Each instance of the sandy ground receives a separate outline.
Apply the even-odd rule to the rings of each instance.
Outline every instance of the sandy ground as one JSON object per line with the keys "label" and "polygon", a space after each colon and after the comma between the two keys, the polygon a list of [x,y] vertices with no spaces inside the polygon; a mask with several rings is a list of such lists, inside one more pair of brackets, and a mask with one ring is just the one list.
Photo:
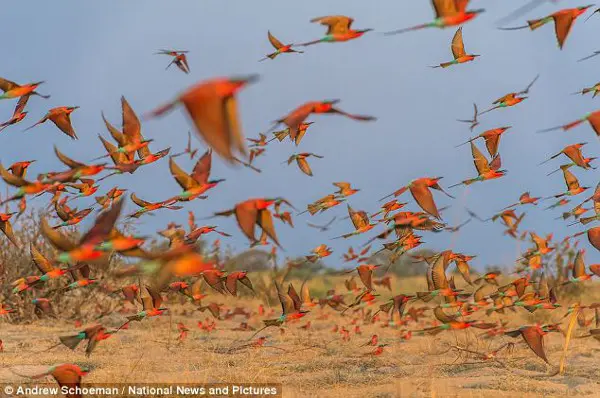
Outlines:
{"label": "sandy ground", "polygon": [[[0,319],[0,338],[4,343],[4,351],[0,353],[0,383],[25,383],[30,379],[17,375],[34,375],[57,363],[74,363],[92,368],[83,383],[282,383],[282,397],[519,397],[600,396],[600,342],[590,338],[571,338],[564,375],[554,375],[561,360],[565,338],[561,333],[551,333],[545,337],[545,348],[551,367],[535,356],[520,337],[515,339],[505,336],[484,339],[480,329],[444,332],[436,336],[413,335],[410,340],[401,340],[402,330],[381,326],[386,322],[368,323],[357,313],[348,312],[343,316],[329,308],[313,307],[305,318],[287,325],[284,334],[275,326],[259,334],[268,337],[264,348],[235,349],[247,343],[253,332],[231,330],[244,321],[257,328],[262,325],[262,318],[256,315],[258,300],[226,297],[209,292],[204,304],[214,301],[231,308],[239,306],[254,314],[247,320],[243,316],[217,321],[216,330],[209,333],[198,327],[198,321],[205,322],[210,313],[197,311],[191,303],[184,304],[175,296],[168,305],[173,314],[132,323],[130,327],[101,342],[90,357],[86,358],[83,344],[74,351],[62,346],[47,350],[59,341],[57,336],[73,334],[80,329],[71,322],[48,319],[16,326]],[[487,321],[507,321],[508,330],[525,324],[562,322],[564,330],[569,318],[563,318],[567,307],[575,298],[562,299],[563,307],[555,310],[539,310],[530,315],[523,307],[505,315],[476,313],[469,318]],[[455,344],[484,354],[509,342],[517,343],[513,352],[500,351],[497,362],[483,361],[471,356],[460,356],[448,347]],[[392,293],[425,290],[425,278],[401,278],[393,280]],[[592,284],[577,297],[583,305],[598,301],[598,284]],[[362,346],[376,333],[381,343],[389,344],[379,356],[370,355],[374,349]],[[114,313],[100,320],[105,327],[115,328],[123,323],[123,315]],[[178,341],[177,322],[183,322],[190,331],[183,343]],[[431,314],[421,324],[409,323],[404,330],[416,330],[430,325]],[[349,329],[350,341],[343,341],[341,334],[333,331],[334,326]],[[392,294],[386,290],[378,289],[379,299],[374,309]],[[332,281],[338,292],[345,292],[342,277]],[[313,290],[323,292],[328,286],[319,286],[323,279],[312,281]],[[572,336],[587,335],[587,328],[577,327]],[[281,308],[273,306],[274,314],[267,317],[276,317]],[[591,321],[594,312],[587,309],[586,318]],[[301,329],[309,320],[312,327],[308,330]],[[415,301],[414,306],[421,307],[424,303]],[[354,332],[358,324],[361,334]],[[426,305],[435,306],[435,300]]]}
{"label": "sandy ground", "polygon": [[[329,310],[329,319],[317,320],[322,310],[317,309],[311,318],[312,330],[299,329],[307,322],[302,320],[287,327],[283,335],[276,327],[264,332],[269,338],[266,347],[245,349],[227,353],[227,349],[245,344],[252,333],[231,331],[243,318],[219,322],[216,331],[208,333],[197,328],[197,321],[206,319],[204,314],[183,317],[176,315],[132,324],[131,328],[101,342],[90,358],[86,358],[82,345],[75,352],[61,346],[50,351],[42,352],[57,342],[57,336],[71,333],[76,329],[70,324],[55,325],[45,320],[26,326],[0,324],[0,336],[4,342],[4,352],[0,353],[0,382],[20,383],[28,380],[15,374],[33,375],[54,364],[69,362],[91,366],[93,371],[83,380],[87,383],[119,382],[124,383],[160,382],[165,383],[283,383],[283,397],[503,397],[600,396],[600,342],[588,338],[571,340],[565,375],[548,377],[554,369],[535,357],[519,339],[499,337],[490,341],[476,338],[481,332],[462,331],[445,333],[437,336],[414,336],[408,341],[400,341],[399,331],[376,324],[360,326],[362,334],[350,333],[350,340],[345,342],[331,328],[336,324],[354,331],[350,317],[341,318]],[[449,343],[465,346],[468,340],[472,349],[483,352],[509,341],[519,342],[512,354],[504,353],[499,356],[501,363],[485,363],[472,358],[458,358],[454,351],[445,352]],[[558,367],[565,337],[554,332],[545,343],[550,362]],[[376,332],[381,342],[390,344],[380,356],[368,355],[374,349],[361,346]],[[187,340],[178,343],[176,324],[182,320],[190,330]],[[249,323],[258,326],[260,319],[253,319]],[[118,325],[118,318],[111,322]]]}

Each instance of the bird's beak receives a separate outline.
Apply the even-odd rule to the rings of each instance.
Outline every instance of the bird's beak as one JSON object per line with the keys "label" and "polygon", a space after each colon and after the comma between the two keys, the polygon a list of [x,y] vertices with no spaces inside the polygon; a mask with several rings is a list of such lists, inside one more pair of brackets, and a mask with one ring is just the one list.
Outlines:
{"label": "bird's beak", "polygon": [[506,126],[501,128],[504,130],[507,130],[513,127],[511,126]]}
{"label": "bird's beak", "polygon": [[249,84],[257,82],[259,79],[259,75],[257,74],[254,74],[250,75],[239,77],[232,78],[231,81],[236,82],[238,82],[245,85],[245,84]]}
{"label": "bird's beak", "polygon": [[67,108],[72,111],[73,111],[80,108],[79,106],[75,106]]}
{"label": "bird's beak", "polygon": [[36,86],[40,85],[46,82],[44,81],[38,81],[40,82],[31,83],[31,85]]}
{"label": "bird's beak", "polygon": [[485,12],[485,9],[478,9],[470,11],[471,13],[478,14]]}
{"label": "bird's beak", "polygon": [[364,33],[369,32],[375,30],[371,28],[367,28],[369,29],[364,29],[359,32]]}

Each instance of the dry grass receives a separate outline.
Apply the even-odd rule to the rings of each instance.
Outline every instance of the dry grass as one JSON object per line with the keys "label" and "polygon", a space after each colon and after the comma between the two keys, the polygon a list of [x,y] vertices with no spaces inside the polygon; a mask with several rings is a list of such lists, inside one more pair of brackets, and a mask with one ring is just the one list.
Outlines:
{"label": "dry grass", "polygon": [[[232,331],[244,318],[218,321],[216,331],[207,333],[196,327],[197,321],[205,319],[207,313],[200,313],[190,304],[181,305],[175,297],[171,304],[173,315],[136,323],[100,344],[89,359],[80,348],[73,352],[62,346],[47,352],[41,352],[57,342],[57,336],[71,333],[75,330],[72,322],[39,320],[25,326],[5,323],[0,326],[0,337],[4,342],[4,352],[0,353],[0,382],[22,382],[26,380],[12,373],[32,374],[54,364],[67,362],[90,365],[94,370],[85,378],[85,383],[125,382],[198,383],[283,383],[283,397],[394,397],[399,396],[464,397],[536,397],[585,395],[598,396],[600,376],[599,358],[600,343],[592,339],[574,339],[571,343],[565,376],[546,376],[554,370],[535,357],[520,340],[501,337],[488,340],[477,337],[482,331],[445,332],[437,336],[414,336],[410,341],[401,341],[399,330],[375,324],[364,324],[360,317],[349,312],[343,317],[329,309],[315,309],[304,319],[312,321],[312,331],[299,329],[306,321],[289,324],[282,335],[276,327],[264,332],[269,337],[267,346],[226,353],[228,349],[245,343],[252,333]],[[509,341],[519,342],[512,354],[502,352],[499,357],[502,364],[491,362],[485,363],[472,358],[457,358],[456,352],[447,350],[448,344],[459,344],[484,353]],[[565,338],[560,333],[552,333],[546,339],[546,348],[550,362],[558,367]],[[557,321],[565,313],[563,308],[548,314],[522,315],[525,311],[519,308],[519,315],[506,318],[515,327],[541,317]],[[211,295],[205,300],[225,303],[227,307],[242,306],[255,311],[260,302],[252,299],[233,299]],[[395,281],[394,292],[412,292],[426,287],[421,277]],[[381,356],[366,355],[374,349],[362,346],[372,334],[379,334],[380,341],[390,344]],[[177,342],[176,324],[181,320],[190,330],[188,338],[181,343]],[[349,342],[343,342],[339,333],[332,332],[333,325],[344,326],[351,330]],[[122,323],[122,316],[114,314],[102,320],[103,324],[114,327]],[[259,327],[262,319],[255,315],[248,320],[251,325]],[[361,335],[354,333],[353,319],[360,325]],[[341,278],[330,277],[330,282],[336,282],[339,291]],[[407,327],[414,330],[426,326],[412,323]],[[329,314],[328,319],[317,319],[324,314]],[[384,299],[388,292],[379,291]],[[584,330],[577,330],[576,335],[584,334]]]}

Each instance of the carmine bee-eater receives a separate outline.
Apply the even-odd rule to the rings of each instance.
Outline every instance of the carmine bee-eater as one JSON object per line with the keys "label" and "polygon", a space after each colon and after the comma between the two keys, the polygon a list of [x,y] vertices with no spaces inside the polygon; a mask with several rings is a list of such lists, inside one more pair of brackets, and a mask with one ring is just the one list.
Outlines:
{"label": "carmine bee-eater", "polygon": [[311,251],[312,255],[305,256],[306,260],[306,261],[310,262],[314,262],[313,263],[322,258],[330,256],[333,252],[331,248],[324,244],[321,244],[315,248]]}
{"label": "carmine bee-eater", "polygon": [[86,356],[89,357],[96,346],[99,342],[108,338],[115,332],[107,330],[104,326],[98,324],[89,327],[74,335],[60,336],[59,338],[61,343],[72,350],[75,350],[78,345],[85,340],[89,340],[86,349]]}
{"label": "carmine bee-eater", "polygon": [[237,296],[237,282],[240,282],[254,292],[254,290],[251,282],[247,275],[247,271],[235,271],[230,273],[224,278],[225,284],[224,284],[227,291],[234,296]]}
{"label": "carmine bee-eater", "polygon": [[443,28],[461,25],[471,20],[484,11],[483,9],[471,10],[467,10],[469,0],[432,0],[432,5],[437,16],[433,22],[417,25],[413,27],[387,32],[386,35],[393,35],[426,28]]}
{"label": "carmine bee-eater", "polygon": [[[93,226],[76,242],[51,242],[54,244],[58,243],[61,247],[57,247],[63,251],[57,256],[57,261],[63,263],[74,263],[98,259],[104,255],[103,250],[98,250],[97,246],[108,239],[121,212],[125,200],[120,200],[109,209],[100,214],[96,219]],[[52,231],[56,232],[49,227],[45,218],[42,218],[42,231],[48,237],[52,237]]]}
{"label": "carmine bee-eater", "polygon": [[315,157],[321,159],[324,157],[313,153],[300,153],[298,154],[293,154],[283,163],[287,163],[289,165],[295,160],[297,164],[299,169],[305,174],[309,176],[313,176],[313,173],[309,164],[306,159],[309,157]]}
{"label": "carmine bee-eater", "polygon": [[32,161],[22,161],[13,163],[7,170],[11,172],[14,175],[20,178],[25,178],[28,167],[33,163],[37,161],[33,160],[30,160]]}
{"label": "carmine bee-eater", "polygon": [[527,25],[523,26],[508,28],[498,28],[502,30],[517,30],[529,28],[532,31],[554,20],[555,28],[555,32],[559,48],[562,49],[572,27],[577,17],[586,12],[592,5],[587,5],[580,7],[560,10],[554,13],[540,19],[532,20],[527,21]]}
{"label": "carmine bee-eater", "polygon": [[263,147],[267,145],[269,141],[267,141],[267,137],[264,133],[259,133],[259,138],[246,138],[248,139],[246,140],[251,142],[250,148],[257,147]]}
{"label": "carmine bee-eater", "polygon": [[580,249],[577,253],[574,260],[572,273],[572,277],[570,277],[568,281],[564,282],[563,285],[581,282],[589,280],[592,278],[593,274],[587,274],[586,269],[584,257],[585,255],[585,249]]}
{"label": "carmine bee-eater", "polygon": [[76,106],[72,107],[59,107],[50,109],[46,115],[36,123],[25,130],[33,128],[38,125],[44,123],[48,120],[52,121],[63,133],[67,135],[74,140],[78,138],[72,125],[70,118],[70,114],[75,110],[79,108],[80,107]]}
{"label": "carmine bee-eater", "polygon": [[338,188],[338,190],[334,193],[343,197],[347,197],[353,195],[358,192],[360,191],[360,189],[356,189],[351,187],[351,183],[347,182],[335,182],[331,184]]}
{"label": "carmine bee-eater", "polygon": [[595,98],[598,94],[600,91],[600,82],[590,87],[586,87],[579,91],[571,94],[574,95],[579,95],[577,94],[585,95],[591,92],[593,93],[592,97]]}
{"label": "carmine bee-eater", "polygon": [[124,189],[120,189],[117,187],[113,187],[104,195],[95,197],[95,201],[105,210],[109,208],[113,203],[116,200],[124,194],[128,190]]}
{"label": "carmine bee-eater", "polygon": [[23,120],[26,116],[28,112],[24,111],[26,105],[30,96],[31,95],[25,95],[20,97],[18,102],[13,112],[13,114],[9,120],[0,124],[0,132],[4,130],[7,127],[15,124]]}
{"label": "carmine bee-eater", "polygon": [[543,340],[543,336],[549,332],[544,330],[538,325],[532,326],[523,326],[518,329],[510,331],[504,333],[509,336],[514,338],[519,336],[523,336],[523,339],[532,351],[540,358],[545,362],[549,364],[548,360],[545,353]]}
{"label": "carmine bee-eater", "polygon": [[168,308],[162,307],[163,299],[159,292],[154,290],[149,286],[144,286],[140,294],[140,300],[143,306],[143,310],[134,315],[127,317],[127,322],[118,328],[117,331],[121,329],[126,325],[133,321],[141,321],[144,319],[161,315],[168,310]]}
{"label": "carmine bee-eater", "polygon": [[540,197],[531,197],[530,192],[524,192],[519,198],[519,202],[510,205],[504,208],[503,210],[505,210],[522,205],[532,204],[533,205],[537,205],[538,203],[537,202],[542,198]]}
{"label": "carmine bee-eater", "polygon": [[550,128],[538,131],[538,133],[542,133],[559,130],[567,131],[587,121],[588,121],[594,131],[599,138],[600,136],[600,110],[599,110],[589,113],[582,118],[564,125]]}
{"label": "carmine bee-eater", "polygon": [[172,204],[176,202],[176,199],[164,201],[152,203],[141,199],[134,193],[131,194],[131,201],[141,208],[127,217],[129,218],[139,218],[144,214],[148,213],[164,208],[171,210],[178,210],[182,208],[181,206],[175,206]]}
{"label": "carmine bee-eater", "polygon": [[178,153],[173,155],[173,157],[177,157],[185,154],[189,154],[190,160],[194,158],[198,151],[197,147],[196,149],[192,148],[191,137],[191,131],[188,131],[188,140],[187,145],[183,152]]}
{"label": "carmine bee-eater", "polygon": [[212,162],[212,150],[209,149],[197,162],[191,174],[188,174],[179,167],[172,157],[169,160],[169,167],[172,175],[184,191],[171,199],[178,201],[190,201],[199,198],[204,199],[207,197],[202,195],[219,184],[225,179],[209,180]]}
{"label": "carmine bee-eater", "polygon": [[368,32],[374,29],[369,29],[355,30],[350,27],[354,23],[354,19],[346,16],[338,15],[333,16],[325,16],[311,19],[311,23],[319,23],[322,25],[327,26],[328,29],[326,34],[323,38],[302,44],[299,46],[307,46],[322,43],[344,42],[359,38]]}
{"label": "carmine bee-eater", "polygon": [[187,74],[191,71],[188,64],[186,54],[190,51],[182,50],[160,50],[154,54],[167,55],[173,57],[172,61],[169,63],[165,69],[168,69],[171,65],[175,64],[180,70]]}
{"label": "carmine bee-eater", "polygon": [[305,316],[309,311],[301,309],[302,305],[302,301],[291,284],[289,285],[287,294],[285,293],[279,283],[275,281],[275,285],[278,293],[278,298],[281,304],[282,309],[282,313],[278,318],[262,320],[265,326],[253,334],[248,340],[250,340],[266,328],[274,326],[280,327],[286,322],[292,320],[299,319]]}
{"label": "carmine bee-eater", "polygon": [[498,99],[492,103],[494,106],[489,109],[479,114],[482,115],[496,109],[510,107],[518,104],[529,97],[522,96],[528,94],[531,88],[538,79],[539,77],[539,73],[534,79],[527,87],[527,88],[519,92],[509,93]]}
{"label": "carmine bee-eater", "polygon": [[53,184],[49,183],[45,183],[38,180],[32,182],[8,172],[0,163],[0,177],[8,184],[19,188],[17,192],[12,196],[5,199],[0,202],[1,205],[14,200],[18,200],[27,195],[33,195],[42,193],[52,188]]}
{"label": "carmine bee-eater", "polygon": [[582,187],[577,179],[574,174],[570,172],[567,168],[563,168],[563,174],[564,180],[568,190],[562,193],[550,196],[556,198],[560,198],[564,196],[573,196],[578,195],[583,192],[590,188],[588,187]]}
{"label": "carmine bee-eater", "polygon": [[275,128],[280,124],[285,124],[289,129],[289,135],[292,140],[296,141],[300,130],[300,127],[311,114],[336,114],[344,116],[356,121],[373,121],[377,119],[373,116],[350,114],[334,107],[337,104],[341,101],[338,98],[333,100],[315,101],[308,102],[301,105],[289,113],[289,114],[275,122],[274,127]]}
{"label": "carmine bee-eater", "polygon": [[491,157],[498,155],[498,151],[500,139],[503,133],[512,127],[510,125],[505,127],[496,128],[488,130],[469,140],[455,147],[459,147],[465,145],[479,138],[483,138],[485,141],[486,148],[488,152]]}
{"label": "carmine bee-eater", "polygon": [[296,50],[292,48],[295,44],[289,44],[285,45],[279,41],[276,37],[272,35],[270,31],[268,31],[268,39],[270,43],[275,49],[276,51],[267,55],[258,62],[264,61],[267,59],[271,59],[271,60],[275,59],[279,55],[285,53],[303,53],[303,51]]}
{"label": "carmine bee-eater", "polygon": [[[546,163],[553,159],[554,159],[563,154],[569,158],[573,163],[579,167],[586,169],[592,168],[589,166],[589,162],[586,162],[584,156],[583,158],[582,149],[588,142],[581,142],[564,147],[561,151],[553,155],[549,158],[541,163],[539,164],[541,165]],[[568,165],[564,165],[566,170],[571,166],[565,167]]]}
{"label": "carmine bee-eater", "polygon": [[79,211],[76,209],[72,209],[66,205],[66,203],[55,202],[55,207],[57,214],[62,221],[62,222],[53,227],[55,229],[67,226],[75,225],[79,223],[92,212],[93,208],[92,207],[84,209]]}
{"label": "carmine bee-eater", "polygon": [[215,216],[226,216],[235,215],[237,221],[240,228],[246,237],[254,244],[257,240],[255,234],[255,225],[258,225],[271,240],[281,247],[276,234],[272,215],[268,208],[277,202],[288,202],[284,199],[280,198],[261,198],[259,199],[250,199],[235,205],[233,209],[216,213]]}
{"label": "carmine bee-eater", "polygon": [[27,84],[21,86],[14,82],[6,79],[0,78],[0,89],[3,93],[0,97],[0,99],[9,99],[21,97],[29,95],[36,95],[46,99],[51,97],[49,95],[42,95],[36,92],[38,86],[44,83],[43,81]]}
{"label": "carmine bee-eater", "polygon": [[456,32],[452,40],[451,49],[454,59],[453,61],[445,62],[435,66],[430,66],[433,68],[446,68],[454,65],[473,61],[477,57],[480,55],[466,53],[463,40],[462,27],[460,27]]}
{"label": "carmine bee-eater", "polygon": [[347,205],[348,214],[356,230],[333,239],[341,238],[345,238],[344,239],[367,232],[374,228],[377,224],[370,223],[369,217],[365,211],[356,211],[351,208],[350,205]]}
{"label": "carmine bee-eater", "polygon": [[[553,174],[558,172],[566,168],[567,169],[569,168],[577,165],[576,163],[572,162],[573,163],[564,164],[560,166],[558,168],[547,174],[547,176],[553,175]],[[592,162],[598,158],[594,157],[586,157],[588,158],[583,158],[584,164],[588,167],[584,167],[584,169],[597,169],[591,165],[591,161]]]}
{"label": "carmine bee-eater", "polygon": [[0,213],[0,230],[9,240],[13,244],[19,249],[20,246],[14,234],[13,228],[10,220],[15,213]]}
{"label": "carmine bee-eater", "polygon": [[304,211],[297,214],[298,215],[304,214],[304,213],[308,212],[312,215],[321,212],[338,205],[345,201],[345,198],[338,196],[334,194],[329,194],[324,197],[319,199],[312,203],[307,205],[307,210]]}
{"label": "carmine bee-eater", "polygon": [[469,185],[475,182],[489,180],[499,178],[505,175],[507,171],[500,169],[501,165],[501,159],[499,154],[492,158],[489,162],[471,141],[471,148],[473,160],[478,173],[477,177],[466,180],[449,188],[460,185]]}
{"label": "carmine bee-eater", "polygon": [[209,147],[213,148],[218,155],[230,162],[234,162],[234,149],[245,156],[247,152],[245,146],[238,115],[238,109],[236,95],[241,89],[258,80],[258,75],[227,78],[216,78],[201,82],[185,91],[173,101],[160,107],[149,114],[149,117],[160,116],[172,110],[177,104],[182,103],[185,107],[195,126],[197,133],[202,137]]}
{"label": "carmine bee-eater", "polygon": [[268,143],[276,139],[281,143],[285,138],[290,137],[290,141],[294,142],[297,147],[305,135],[307,130],[314,122],[302,122],[298,127],[295,140],[291,137],[290,132],[291,131],[289,127],[283,130],[273,132],[274,137],[270,139],[267,143]]}
{"label": "carmine bee-eater", "polygon": [[474,114],[473,119],[469,120],[463,119],[457,119],[457,121],[470,124],[470,131],[473,131],[474,128],[479,125],[478,116],[479,116],[477,104],[473,103],[474,109]]}
{"label": "carmine bee-eater", "polygon": [[409,184],[399,189],[393,193],[379,200],[384,200],[392,196],[397,197],[401,195],[408,190],[410,191],[414,199],[421,208],[426,212],[437,219],[441,219],[441,216],[434,201],[433,196],[430,189],[434,189],[442,192],[452,199],[454,197],[444,191],[439,184],[439,182],[443,177],[423,177],[411,181]]}
{"label": "carmine bee-eater", "polygon": [[84,395],[81,394],[81,379],[90,372],[90,369],[86,367],[73,364],[61,364],[53,366],[43,373],[32,376],[28,376],[19,374],[17,375],[33,379],[40,379],[48,376],[52,376],[62,390],[63,386],[68,391],[75,391],[65,395],[69,398],[80,398]]}
{"label": "carmine bee-eater", "polygon": [[226,237],[230,237],[231,235],[227,233],[217,230],[218,226],[201,226],[203,227],[198,227],[194,229],[187,234],[185,238],[187,243],[190,244],[196,242],[202,235],[214,232],[222,236]]}

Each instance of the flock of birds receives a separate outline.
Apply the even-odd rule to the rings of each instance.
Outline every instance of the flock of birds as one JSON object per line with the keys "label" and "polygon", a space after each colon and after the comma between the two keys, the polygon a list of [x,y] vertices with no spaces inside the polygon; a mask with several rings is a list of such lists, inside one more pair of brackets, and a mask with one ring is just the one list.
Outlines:
{"label": "flock of birds", "polygon": [[[509,330],[507,321],[492,322],[471,316],[501,314],[523,307],[527,312],[560,308],[556,292],[561,285],[582,283],[600,275],[600,264],[585,266],[585,249],[579,249],[566,275],[547,275],[552,254],[578,244],[570,241],[585,234],[595,250],[600,250],[600,226],[593,226],[555,243],[552,234],[544,237],[519,229],[525,213],[518,210],[550,198],[556,200],[548,209],[566,206],[574,199],[578,204],[563,213],[562,218],[584,226],[600,221],[600,183],[593,194],[585,194],[590,188],[580,184],[572,169],[591,170],[594,158],[583,155],[585,143],[574,143],[548,159],[569,159],[555,171],[564,174],[565,190],[543,199],[524,192],[517,201],[486,220],[470,211],[471,219],[455,227],[445,224],[431,190],[453,197],[440,186],[441,177],[418,177],[382,199],[378,210],[371,213],[346,207],[353,228],[338,239],[353,239],[383,225],[385,229],[367,241],[358,252],[351,247],[343,257],[345,262],[354,265],[360,284],[353,277],[346,281],[347,293],[331,291],[317,301],[311,298],[308,280],[303,283],[299,294],[292,284],[284,287],[286,272],[272,281],[281,305],[281,315],[272,316],[261,304],[258,313],[265,326],[258,330],[245,321],[235,330],[254,331],[250,343],[231,349],[237,350],[265,345],[266,337],[253,338],[267,327],[282,327],[307,315],[316,305],[327,306],[343,315],[349,312],[360,315],[365,324],[381,322],[384,327],[400,328],[403,340],[419,334],[435,335],[447,330],[485,329],[485,337],[520,336],[537,357],[548,363],[543,343],[545,334],[562,330],[559,323],[524,325]],[[198,225],[193,212],[189,212],[189,230],[172,222],[158,234],[170,240],[169,249],[153,253],[142,248],[149,237],[128,235],[117,224],[124,206],[126,189],[112,187],[103,196],[95,196],[100,182],[116,174],[131,174],[171,154],[169,148],[154,152],[149,148],[152,141],[142,136],[140,120],[125,98],[121,98],[122,124],[120,131],[102,116],[111,139],[99,136],[106,154],[86,164],[54,149],[65,170],[42,173],[32,180],[27,171],[34,161],[20,161],[7,168],[0,164],[0,177],[17,191],[0,202],[18,209],[0,214],[0,229],[13,245],[21,247],[11,224],[23,214],[30,199],[45,196],[61,221],[52,226],[45,217],[40,220],[41,233],[55,250],[53,254],[43,254],[36,241],[29,244],[31,258],[40,273],[23,276],[12,283],[14,295],[30,295],[40,314],[53,315],[52,303],[42,293],[50,280],[72,279],[61,290],[99,288],[133,305],[140,303],[143,309],[127,315],[123,325],[113,330],[97,323],[72,335],[61,336],[58,343],[72,349],[87,340],[86,355],[90,355],[99,342],[127,329],[131,323],[166,314],[163,292],[176,292],[190,299],[202,311],[208,310],[218,321],[236,315],[255,316],[243,308],[228,311],[214,301],[202,306],[206,283],[212,294],[238,295],[238,282],[254,292],[251,275],[245,271],[224,271],[217,239],[212,253],[198,253],[195,243],[210,232],[229,237],[215,225]],[[215,78],[200,82],[147,115],[148,119],[162,116],[182,104],[207,148],[190,172],[185,170],[175,161],[178,156],[198,157],[190,135],[184,151],[169,156],[169,169],[183,192],[160,202],[148,202],[131,193],[131,200],[139,209],[126,217],[133,220],[162,209],[178,211],[188,202],[203,199],[224,180],[210,178],[213,153],[231,164],[238,164],[260,173],[256,161],[274,141],[299,144],[312,123],[309,117],[322,114],[340,115],[363,123],[377,120],[372,116],[349,113],[338,108],[340,100],[320,100],[304,103],[276,121],[272,129],[256,138],[245,139],[239,122],[236,96],[242,89],[257,81],[257,76]],[[427,262],[427,291],[398,294],[380,303],[374,285],[392,290],[388,271],[397,258],[422,245],[420,232],[456,232],[474,218],[482,222],[500,220],[506,228],[505,234],[519,240],[531,239],[532,244],[518,260],[513,280],[491,271],[472,279],[469,262],[474,256],[447,250],[430,257],[413,256],[416,262]],[[281,247],[275,228],[275,219],[294,228],[291,202],[283,198],[250,198],[218,213],[213,217],[234,217],[251,246],[271,245],[270,257],[276,265],[277,249]],[[451,43],[453,60],[434,66],[444,68],[475,60],[479,56],[465,51],[461,26],[477,17],[484,10],[468,10],[469,0],[432,0],[436,18],[431,22],[387,33],[391,35],[427,28],[459,27]],[[506,170],[501,169],[500,140],[510,125],[485,131],[460,145],[470,144],[476,174],[455,185],[466,185],[504,177]],[[267,38],[275,50],[259,61],[273,61],[282,54],[303,53],[300,49],[321,43],[337,43],[358,39],[372,29],[353,30],[353,18],[338,15],[312,19],[328,28],[323,38],[297,45],[281,43],[270,31]],[[1,99],[17,99],[13,117],[0,125],[1,130],[23,122],[29,98],[49,98],[37,92],[42,81],[22,85],[0,78]],[[514,29],[528,28],[534,30],[553,21],[559,46],[563,47],[575,20],[591,6],[564,9]],[[309,204],[302,213],[319,214],[339,205],[359,191],[347,182],[335,182],[335,191]],[[496,109],[516,106],[526,99],[538,76],[523,90],[504,95],[481,113],[475,104],[473,119],[460,121],[468,124],[472,132],[479,124],[479,117]],[[95,270],[106,270],[112,255],[138,260],[110,272],[114,277],[137,277],[140,281],[113,289],[94,277]],[[69,116],[79,107],[53,107],[31,128],[49,121],[72,139],[78,138]],[[60,385],[78,385],[88,370],[75,364],[60,364],[35,377],[53,376]],[[91,215],[94,208],[77,209],[72,201],[93,196],[101,210],[90,229],[76,239],[60,229],[76,225]],[[584,316],[583,308],[595,309],[595,325],[588,334],[600,340],[600,304],[576,305],[568,308],[584,328],[592,323]],[[324,243],[305,256],[304,261],[287,263],[286,270],[317,262],[334,252]],[[313,176],[309,161],[323,156],[307,152],[293,154],[283,163],[295,164],[305,175]],[[600,110],[565,125],[546,130],[569,130],[587,121],[600,137]],[[171,57],[171,63],[186,74],[190,72],[185,51],[161,50],[157,53]],[[446,272],[453,263],[471,292],[458,288]],[[507,343],[487,353],[470,352],[482,361],[496,360],[498,352],[515,344]],[[421,211],[405,211],[407,203],[397,200],[408,190]],[[385,346],[375,334],[365,345],[375,347],[371,355],[382,355]],[[382,250],[389,254],[389,264],[373,264],[369,260]],[[307,223],[311,227],[325,233],[337,217],[324,225]],[[0,315],[9,316],[15,309],[3,302]],[[578,93],[598,95],[599,83]],[[349,339],[349,329],[334,327],[333,331]],[[485,144],[487,156],[475,145],[480,138]],[[189,329],[179,323],[180,339],[185,337]],[[378,267],[386,267],[381,279],[373,276]],[[206,322],[202,328],[213,331],[215,322]],[[378,250],[370,250],[376,240],[383,242]],[[111,164],[96,161],[109,157]],[[417,301],[436,305],[416,306]],[[318,319],[326,319],[329,315],[323,312]],[[433,320],[424,314],[431,310]],[[310,329],[310,321],[301,328]]]}

